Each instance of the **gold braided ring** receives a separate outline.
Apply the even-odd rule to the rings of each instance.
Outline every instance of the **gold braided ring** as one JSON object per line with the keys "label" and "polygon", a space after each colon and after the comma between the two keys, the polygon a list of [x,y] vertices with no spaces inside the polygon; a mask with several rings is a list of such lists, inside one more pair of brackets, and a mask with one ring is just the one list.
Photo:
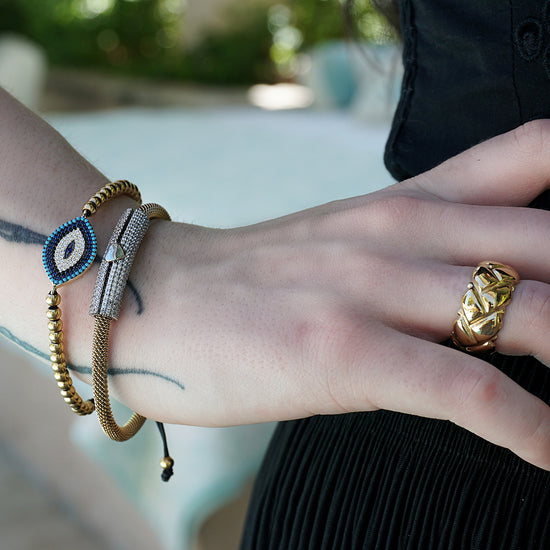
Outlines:
{"label": "gold braided ring", "polygon": [[518,273],[510,266],[491,261],[486,261],[479,264],[473,272],[472,281],[464,295],[458,317],[454,323],[451,336],[453,343],[459,348],[470,353],[490,352],[494,350],[497,337],[502,325],[506,306],[510,302],[515,285],[520,281]]}

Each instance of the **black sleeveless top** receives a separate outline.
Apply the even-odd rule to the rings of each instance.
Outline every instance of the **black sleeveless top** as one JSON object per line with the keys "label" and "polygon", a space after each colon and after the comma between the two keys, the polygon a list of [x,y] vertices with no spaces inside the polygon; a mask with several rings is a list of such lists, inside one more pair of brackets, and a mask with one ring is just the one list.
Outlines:
{"label": "black sleeveless top", "polygon": [[[460,550],[550,549],[550,473],[524,462],[509,450],[493,445],[450,422],[385,411],[328,416],[320,416],[278,424],[254,487],[240,550],[322,550],[421,549]],[[550,1],[518,0],[400,0],[400,10],[404,47],[405,73],[400,100],[386,148],[385,163],[397,180],[418,174],[478,142],[510,130],[531,119],[550,117]],[[532,358],[494,356],[491,362],[533,394],[550,403],[550,370]],[[545,194],[535,201],[534,207],[550,209],[550,199]]]}

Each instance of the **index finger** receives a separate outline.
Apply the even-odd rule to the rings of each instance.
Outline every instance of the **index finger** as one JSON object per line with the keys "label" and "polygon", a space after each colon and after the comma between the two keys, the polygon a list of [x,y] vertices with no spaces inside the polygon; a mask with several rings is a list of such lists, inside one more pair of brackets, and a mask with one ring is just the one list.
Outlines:
{"label": "index finger", "polygon": [[520,206],[528,204],[548,187],[550,182],[550,120],[536,120],[527,123],[507,133],[497,136],[475,146],[455,156],[432,169],[420,175],[405,181],[403,185],[420,189],[445,200],[467,204]]}

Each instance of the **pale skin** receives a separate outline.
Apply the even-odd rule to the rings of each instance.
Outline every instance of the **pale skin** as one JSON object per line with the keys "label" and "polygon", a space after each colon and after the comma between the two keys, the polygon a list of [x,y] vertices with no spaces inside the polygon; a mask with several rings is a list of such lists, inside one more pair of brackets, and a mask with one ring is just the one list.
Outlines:
{"label": "pale skin", "polygon": [[[477,262],[490,259],[515,266],[521,277],[497,342],[498,352],[534,356],[550,366],[550,213],[522,207],[550,186],[550,121],[536,121],[481,144],[422,175],[369,195],[340,201],[248,227],[220,230],[156,220],[142,245],[130,277],[143,306],[141,315],[134,294],[126,294],[120,319],[112,326],[111,391],[129,406],[147,417],[168,422],[212,426],[290,419],[314,415],[386,409],[451,421],[494,443],[507,448],[534,465],[550,470],[550,408],[488,363],[437,343],[448,337],[464,292]],[[0,333],[36,355],[46,357],[48,338],[45,297],[51,286],[41,266],[40,235],[48,236],[60,224],[79,215],[82,204],[108,180],[80,157],[56,132],[2,91],[0,95],[0,283],[7,299],[0,311]],[[60,288],[68,359],[87,381],[93,323],[87,312],[98,263],[79,279]],[[124,197],[105,205],[91,220],[102,252],[118,217],[133,201]]]}

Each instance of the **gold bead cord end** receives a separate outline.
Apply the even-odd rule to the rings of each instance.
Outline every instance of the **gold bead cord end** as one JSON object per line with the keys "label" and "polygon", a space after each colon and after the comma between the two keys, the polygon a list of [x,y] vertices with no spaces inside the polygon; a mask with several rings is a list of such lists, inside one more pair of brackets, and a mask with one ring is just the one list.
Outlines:
{"label": "gold bead cord end", "polygon": [[164,469],[172,468],[174,464],[174,460],[171,457],[167,456],[169,457],[164,457],[160,462],[160,466]]}
{"label": "gold bead cord end", "polygon": [[172,477],[173,473],[174,460],[169,456],[165,456],[160,462],[160,464],[163,469],[161,476],[162,480],[166,483]]}

